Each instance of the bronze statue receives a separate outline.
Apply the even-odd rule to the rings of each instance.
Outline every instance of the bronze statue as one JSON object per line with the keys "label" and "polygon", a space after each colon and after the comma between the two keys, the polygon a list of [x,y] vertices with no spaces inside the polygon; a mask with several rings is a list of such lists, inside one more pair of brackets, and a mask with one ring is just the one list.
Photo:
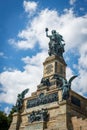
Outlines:
{"label": "bronze statue", "polygon": [[50,86],[50,83],[49,78],[45,78],[47,79],[43,78],[42,77],[41,82],[44,86]]}
{"label": "bronze statue", "polygon": [[31,115],[28,116],[29,123],[30,121],[31,123],[37,121],[47,121],[48,119],[49,114],[48,116],[48,110],[46,109],[41,108],[43,109],[36,111],[31,111],[33,112],[29,114]]}
{"label": "bronze statue", "polygon": [[57,30],[52,30],[52,35],[48,35],[48,28],[45,29],[46,33],[46,36],[49,37],[50,40],[49,45],[49,49],[48,53],[50,56],[53,55],[57,55],[63,57],[64,49],[64,47],[65,43],[62,44],[62,42],[64,42],[62,35],[60,35],[60,34],[55,31]]}
{"label": "bronze statue", "polygon": [[21,110],[23,104],[23,100],[26,94],[29,90],[30,89],[25,89],[24,92],[23,90],[21,94],[18,94],[17,98],[18,96],[15,107],[15,111],[17,111],[17,112]]}
{"label": "bronze statue", "polygon": [[68,80],[70,81],[68,81],[63,78],[61,78],[62,82],[62,88],[61,86],[62,92],[62,101],[64,99],[65,100],[69,98],[69,92],[71,88],[71,85],[72,81],[78,76],[73,76]]}

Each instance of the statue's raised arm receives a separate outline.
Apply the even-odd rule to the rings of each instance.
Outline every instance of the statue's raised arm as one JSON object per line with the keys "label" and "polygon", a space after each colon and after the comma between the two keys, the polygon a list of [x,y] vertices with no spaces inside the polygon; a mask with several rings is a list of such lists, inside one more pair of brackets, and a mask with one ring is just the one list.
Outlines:
{"label": "statue's raised arm", "polygon": [[48,28],[45,28],[46,36],[50,38],[50,41],[52,36],[53,35],[48,35],[48,30],[49,32]]}
{"label": "statue's raised arm", "polygon": [[45,28],[46,35],[48,38],[48,28]]}

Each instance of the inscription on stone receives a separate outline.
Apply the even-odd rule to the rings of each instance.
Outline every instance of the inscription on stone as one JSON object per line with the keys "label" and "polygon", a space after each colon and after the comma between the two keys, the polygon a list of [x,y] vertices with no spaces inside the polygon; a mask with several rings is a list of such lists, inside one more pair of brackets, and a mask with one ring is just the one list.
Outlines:
{"label": "inscription on stone", "polygon": [[53,66],[54,65],[50,64],[45,68],[46,70],[46,74],[48,74],[52,72],[53,72]]}
{"label": "inscription on stone", "polygon": [[41,97],[40,97],[30,100],[27,101],[27,108],[29,108],[41,105],[53,102],[58,101],[58,93],[52,93],[54,94],[45,95]]}
{"label": "inscription on stone", "polygon": [[24,130],[43,130],[43,123],[44,122],[40,123],[31,124],[28,126],[26,126]]}

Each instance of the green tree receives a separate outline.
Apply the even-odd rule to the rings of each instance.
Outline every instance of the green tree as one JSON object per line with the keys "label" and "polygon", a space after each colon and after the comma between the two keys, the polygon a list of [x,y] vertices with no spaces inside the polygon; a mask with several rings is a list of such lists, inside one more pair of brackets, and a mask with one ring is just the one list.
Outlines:
{"label": "green tree", "polygon": [[8,130],[9,127],[8,118],[6,114],[4,112],[0,111],[0,130]]}
{"label": "green tree", "polygon": [[12,123],[12,117],[14,116],[12,116],[15,111],[15,106],[13,106],[8,116],[8,124],[10,128],[11,121]]}
{"label": "green tree", "polygon": [[0,111],[0,130],[8,130],[11,124],[12,120],[12,116],[15,111],[15,107],[13,106],[9,114],[10,115],[8,115],[2,111]]}

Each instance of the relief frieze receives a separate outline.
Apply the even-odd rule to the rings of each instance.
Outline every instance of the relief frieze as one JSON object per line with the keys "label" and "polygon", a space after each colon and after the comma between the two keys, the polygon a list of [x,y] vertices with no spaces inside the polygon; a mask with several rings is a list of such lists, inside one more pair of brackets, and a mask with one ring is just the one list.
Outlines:
{"label": "relief frieze", "polygon": [[[41,105],[53,102],[58,101],[58,93],[52,93],[54,94],[44,95],[43,93],[43,96],[40,96],[37,98],[30,100],[27,101],[27,108],[35,107]],[[41,94],[40,93],[40,95],[41,95]]]}

